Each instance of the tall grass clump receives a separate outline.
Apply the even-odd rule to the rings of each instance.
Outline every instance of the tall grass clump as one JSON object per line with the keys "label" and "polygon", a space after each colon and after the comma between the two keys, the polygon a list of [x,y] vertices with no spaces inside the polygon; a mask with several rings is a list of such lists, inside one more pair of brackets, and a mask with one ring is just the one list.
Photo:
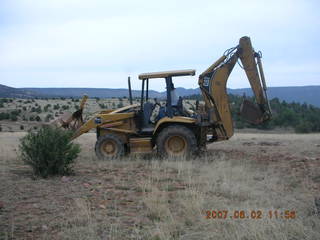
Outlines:
{"label": "tall grass clump", "polygon": [[19,145],[21,159],[28,165],[32,167],[33,171],[36,176],[40,176],[44,178],[54,175],[67,175],[71,173],[73,168],[74,162],[80,152],[80,146],[71,142],[72,132],[48,126],[43,126],[39,131],[35,132],[28,132],[28,134],[20,140],[20,147]]}

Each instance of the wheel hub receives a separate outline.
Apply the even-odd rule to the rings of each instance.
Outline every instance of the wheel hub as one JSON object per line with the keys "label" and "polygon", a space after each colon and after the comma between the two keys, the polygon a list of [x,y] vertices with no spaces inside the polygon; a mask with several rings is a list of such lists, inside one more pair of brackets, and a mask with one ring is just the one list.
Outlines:
{"label": "wheel hub", "polygon": [[179,136],[172,136],[168,138],[165,145],[167,152],[172,155],[182,155],[185,153],[186,149],[187,146],[186,141],[183,137]]}
{"label": "wheel hub", "polygon": [[114,155],[116,152],[117,147],[115,142],[111,141],[106,141],[102,146],[102,152],[106,155]]}

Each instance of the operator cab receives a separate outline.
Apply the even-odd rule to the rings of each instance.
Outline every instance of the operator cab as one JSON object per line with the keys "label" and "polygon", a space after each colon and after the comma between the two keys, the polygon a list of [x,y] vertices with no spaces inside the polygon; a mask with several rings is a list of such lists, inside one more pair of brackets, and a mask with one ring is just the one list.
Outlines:
{"label": "operator cab", "polygon": [[[142,80],[142,86],[140,108],[140,113],[138,119],[140,130],[142,134],[147,134],[152,133],[155,125],[157,121],[164,117],[168,117],[171,118],[176,115],[183,116],[183,101],[182,97],[178,97],[174,85],[172,81],[172,77],[185,76],[195,76],[195,70],[187,69],[189,70],[181,70],[160,72],[144,73],[139,75],[139,79]],[[166,82],[166,103],[164,107],[155,98],[154,101],[150,101],[149,96],[149,79],[153,79],[156,78],[164,78]],[[158,105],[159,109],[157,115],[151,119],[154,111]]]}

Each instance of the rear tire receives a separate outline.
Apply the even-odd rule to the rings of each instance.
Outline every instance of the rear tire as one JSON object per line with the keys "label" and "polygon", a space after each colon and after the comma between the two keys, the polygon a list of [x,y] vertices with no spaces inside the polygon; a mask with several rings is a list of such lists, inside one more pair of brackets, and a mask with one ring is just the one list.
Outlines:
{"label": "rear tire", "polygon": [[122,157],[124,155],[125,151],[124,143],[122,141],[117,135],[111,134],[106,134],[108,135],[100,136],[98,139],[95,145],[95,152],[97,157],[102,160],[108,160]]}
{"label": "rear tire", "polygon": [[174,125],[165,128],[160,132],[157,138],[156,142],[158,154],[163,157],[189,157],[197,151],[197,141],[194,133],[188,128],[184,126],[180,125]]}

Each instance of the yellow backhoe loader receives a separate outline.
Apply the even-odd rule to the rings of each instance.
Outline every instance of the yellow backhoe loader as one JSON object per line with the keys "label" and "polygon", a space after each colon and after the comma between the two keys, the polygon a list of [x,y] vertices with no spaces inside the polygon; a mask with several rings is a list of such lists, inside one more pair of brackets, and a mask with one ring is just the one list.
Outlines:
{"label": "yellow backhoe loader", "polygon": [[[188,112],[183,107],[183,99],[176,97],[172,78],[182,76],[195,76],[195,70],[186,70],[159,72],[140,74],[139,78],[142,82],[140,104],[132,104],[131,84],[129,80],[129,93],[131,105],[115,110],[103,110],[84,123],[82,113],[87,97],[82,98],[79,111],[60,119],[61,127],[74,129],[73,139],[92,129],[96,128],[97,141],[95,147],[96,155],[102,159],[117,158],[129,153],[145,153],[152,152],[155,148],[161,156],[181,157],[192,154],[205,147],[207,143],[229,139],[233,134],[233,124],[228,99],[226,85],[228,78],[236,63],[240,60],[239,64],[245,71],[256,99],[255,104],[245,99],[240,109],[242,114],[248,121],[257,124],[263,123],[271,118],[271,111],[267,97],[265,80],[261,60],[261,53],[254,51],[249,37],[242,37],[236,47],[227,50],[221,57],[199,76],[199,85],[205,102],[204,111]],[[162,105],[149,98],[149,80],[158,78],[166,79],[166,104]],[[159,110],[156,117],[150,120],[156,106]]]}

